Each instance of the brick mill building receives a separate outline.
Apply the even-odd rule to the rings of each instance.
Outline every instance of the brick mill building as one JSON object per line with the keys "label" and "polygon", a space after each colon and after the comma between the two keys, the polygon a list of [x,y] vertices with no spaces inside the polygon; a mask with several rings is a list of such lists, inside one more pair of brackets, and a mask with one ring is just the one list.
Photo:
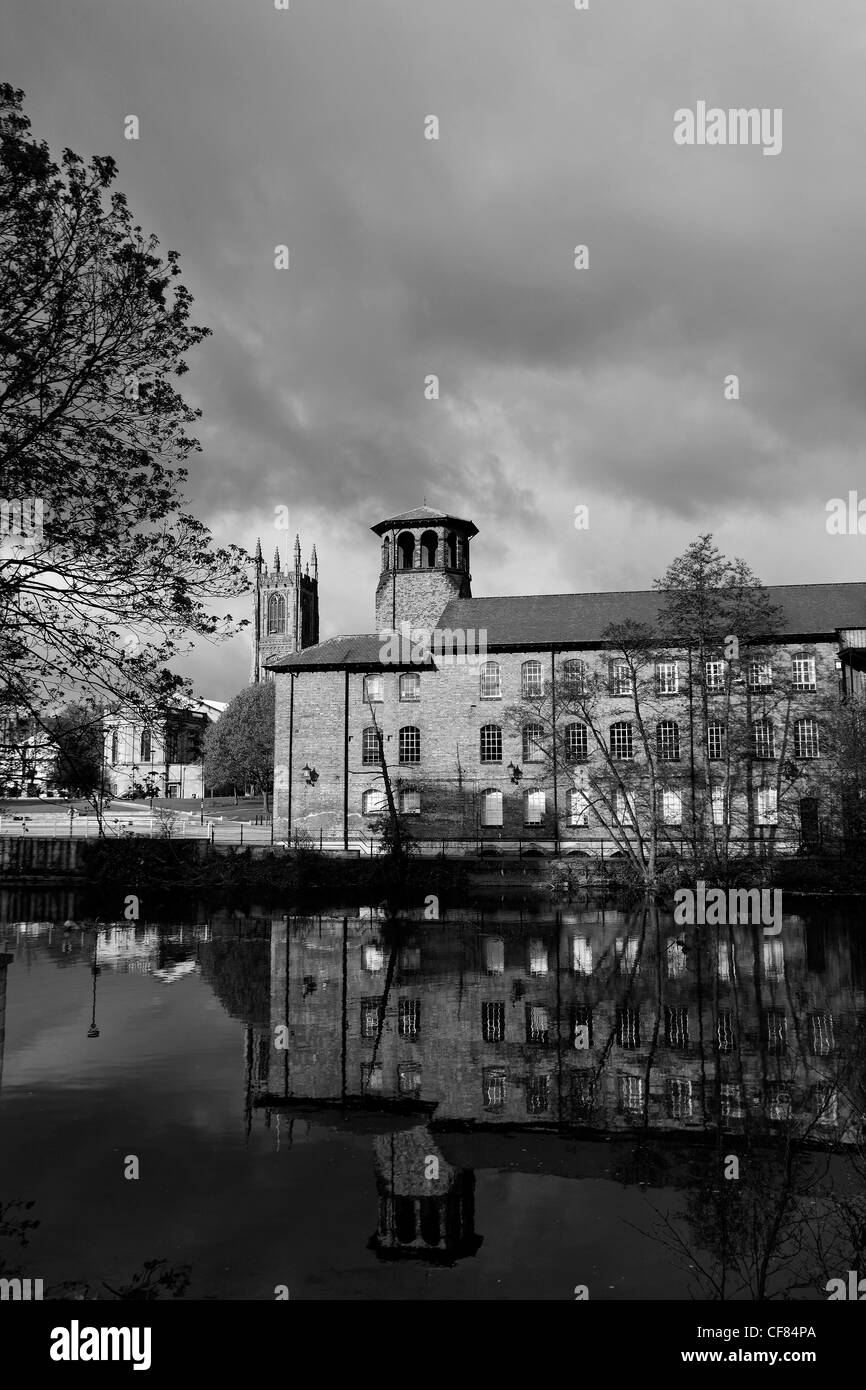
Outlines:
{"label": "brick mill building", "polygon": [[[375,596],[375,632],[337,636],[318,643],[318,573],[301,576],[299,542],[292,575],[257,576],[256,672],[276,682],[275,832],[280,839],[302,833],[351,846],[369,843],[386,805],[377,728],[399,807],[420,841],[490,842],[503,847],[531,842],[542,852],[610,853],[630,812],[625,798],[641,796],[642,754],[630,694],[615,652],[602,636],[610,624],[633,619],[657,631],[664,596],[656,591],[473,597],[469,561],[475,523],[425,505],[385,519],[371,528],[381,542],[381,568]],[[749,741],[729,792],[712,790],[712,822],[725,815],[743,837],[796,847],[830,832],[838,817],[837,782],[829,775],[826,708],[866,682],[866,583],[770,586],[766,592],[782,616],[757,660],[744,651],[734,695]],[[664,785],[656,791],[655,813],[676,839],[696,795],[694,744],[722,751],[727,733],[715,711],[721,707],[725,662],[707,662],[705,679],[711,705],[706,729],[698,730],[690,652],[685,645],[656,653],[654,697],[645,712]],[[555,740],[564,739],[564,756],[540,757],[540,729],[532,723],[531,704],[576,672],[578,681],[604,673],[605,704],[599,715],[609,750],[626,770],[633,791],[611,790],[611,818],[596,812],[584,791],[602,763],[597,745],[571,713],[565,730],[553,720]],[[453,634],[463,634],[472,659],[446,661],[388,637],[408,628]],[[513,714],[523,704],[528,712],[522,727]]]}

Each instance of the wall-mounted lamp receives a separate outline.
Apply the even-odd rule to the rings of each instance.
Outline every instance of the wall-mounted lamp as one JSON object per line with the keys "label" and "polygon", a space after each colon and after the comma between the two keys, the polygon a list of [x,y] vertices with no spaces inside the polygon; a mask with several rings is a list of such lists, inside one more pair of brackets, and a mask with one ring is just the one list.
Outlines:
{"label": "wall-mounted lamp", "polygon": [[842,669],[843,664],[841,660],[837,658],[834,664],[837,671],[843,670]]}
{"label": "wall-mounted lamp", "polygon": [[306,763],[302,769],[305,782],[308,785],[314,785],[318,779],[318,774],[315,768],[312,768]]}
{"label": "wall-mounted lamp", "polygon": [[512,782],[516,784],[521,780],[523,775],[520,767],[516,765],[513,762],[509,764],[507,769],[510,773]]}

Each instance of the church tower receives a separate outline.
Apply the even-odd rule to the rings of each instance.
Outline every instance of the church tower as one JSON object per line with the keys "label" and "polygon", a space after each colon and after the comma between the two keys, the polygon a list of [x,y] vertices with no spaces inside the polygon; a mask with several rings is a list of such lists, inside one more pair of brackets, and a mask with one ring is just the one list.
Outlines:
{"label": "church tower", "polygon": [[299,538],[295,537],[293,569],[281,568],[279,549],[275,551],[273,568],[269,574],[258,540],[255,553],[254,646],[251,683],[271,678],[265,666],[269,660],[290,655],[318,642],[319,630],[318,597],[318,564],[315,545],[303,574],[301,568],[301,550]]}
{"label": "church tower", "polygon": [[374,525],[371,530],[382,538],[382,564],[376,595],[376,631],[399,630],[404,621],[414,628],[434,629],[447,603],[456,598],[471,598],[470,540],[478,533],[474,523],[425,506],[395,515]]}

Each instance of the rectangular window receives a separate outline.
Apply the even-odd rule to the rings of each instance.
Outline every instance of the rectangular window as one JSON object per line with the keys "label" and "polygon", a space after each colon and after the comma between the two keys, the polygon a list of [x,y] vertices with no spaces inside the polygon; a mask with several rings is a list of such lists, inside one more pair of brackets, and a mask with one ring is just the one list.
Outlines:
{"label": "rectangular window", "polygon": [[708,692],[718,692],[724,688],[725,680],[725,663],[721,660],[713,660],[705,662],[705,684]]}
{"label": "rectangular window", "polygon": [[419,1036],[420,1028],[420,1009],[421,1003],[420,999],[399,999],[398,1004],[398,1031],[401,1038],[415,1040]]}
{"label": "rectangular window", "polygon": [[381,998],[364,998],[361,1002],[361,1038],[366,1039],[375,1039],[378,1032],[379,1011],[381,1007]]}
{"label": "rectangular window", "polygon": [[535,826],[542,825],[545,817],[546,803],[546,795],[544,791],[530,791],[525,794],[524,801],[524,826]]}
{"label": "rectangular window", "polygon": [[420,731],[417,727],[407,726],[400,729],[399,734],[399,763],[404,764],[417,764],[421,761],[420,746]]}
{"label": "rectangular window", "polygon": [[411,815],[420,815],[421,809],[421,795],[419,791],[410,789],[408,790],[401,790],[399,798],[399,809],[402,814]]}
{"label": "rectangular window", "polygon": [[576,974],[587,976],[592,976],[592,949],[590,939],[584,936],[574,936],[573,941],[573,969]]}
{"label": "rectangular window", "polygon": [[622,1073],[618,1077],[618,1105],[621,1113],[630,1114],[642,1114],[644,1107],[644,1078]]}
{"label": "rectangular window", "polygon": [[590,1119],[594,1108],[595,1084],[595,1073],[588,1071],[573,1071],[571,1078],[571,1096],[572,1112],[575,1119]]}
{"label": "rectangular window", "polygon": [[384,679],[382,675],[368,675],[363,678],[363,703],[374,702],[382,702],[384,698]]}
{"label": "rectangular window", "polygon": [[507,1071],[503,1068],[496,1067],[483,1069],[483,1102],[485,1111],[500,1111],[504,1109],[507,1096]]}
{"label": "rectangular window", "polygon": [[770,719],[759,719],[754,722],[752,730],[753,742],[753,752],[756,759],[773,759],[776,755],[774,725]]}
{"label": "rectangular window", "polygon": [[588,808],[583,792],[571,788],[567,793],[567,824],[571,827],[588,827]]}
{"label": "rectangular window", "polygon": [[730,940],[720,940],[718,944],[718,976],[721,981],[730,982],[736,980],[736,957],[734,945]]}
{"label": "rectangular window", "polygon": [[400,675],[399,688],[399,698],[401,702],[418,702],[421,697],[421,678],[419,672],[407,672]]}
{"label": "rectangular window", "polygon": [[482,793],[481,808],[481,824],[485,827],[501,827],[503,823],[503,800],[502,793],[495,789],[489,789]]}
{"label": "rectangular window", "polygon": [[738,1084],[732,1083],[722,1083],[720,1089],[720,1106],[721,1118],[725,1121],[742,1120],[745,1116],[742,1087]]}
{"label": "rectangular window", "polygon": [[482,1002],[482,1032],[483,1040],[488,1043],[500,1042],[504,1040],[505,1032],[504,1026],[505,1022],[505,1002],[494,1001]]}
{"label": "rectangular window", "polygon": [[792,682],[794,690],[803,691],[816,691],[816,665],[814,657],[799,656],[792,659]]}
{"label": "rectangular window", "polygon": [[796,720],[794,726],[794,756],[798,759],[812,759],[820,756],[819,741],[819,730],[817,721],[812,718],[802,718]]}
{"label": "rectangular window", "polygon": [[824,1084],[818,1084],[813,1087],[812,1094],[812,1110],[813,1118],[818,1125],[824,1127],[835,1127],[838,1122],[838,1106],[837,1101],[838,1093],[834,1087]]}
{"label": "rectangular window", "polygon": [[383,1075],[381,1062],[361,1065],[361,1087],[362,1093],[375,1092],[381,1092],[383,1088]]}
{"label": "rectangular window", "polygon": [[784,1055],[787,1051],[787,1025],[785,1011],[778,1009],[764,1010],[765,1033],[767,1044],[767,1052],[771,1055]]}
{"label": "rectangular window", "polygon": [[619,974],[635,975],[639,969],[639,961],[638,957],[639,941],[638,937],[628,937],[624,938],[616,938],[615,954],[618,961]]}
{"label": "rectangular window", "polygon": [[544,692],[543,669],[540,661],[531,660],[524,663],[522,670],[522,695],[524,699],[534,699],[541,698]]}
{"label": "rectangular window", "polygon": [[656,666],[656,674],[657,694],[662,695],[673,695],[678,693],[678,663],[674,661],[659,661]]}
{"label": "rectangular window", "polygon": [[526,1105],[527,1113],[532,1114],[544,1113],[550,1109],[550,1078],[548,1074],[529,1076],[526,1080]]}
{"label": "rectangular window", "polygon": [[834,1051],[834,1036],[832,1015],[827,1012],[815,1012],[808,1015],[810,1052],[816,1056],[828,1056]]}
{"label": "rectangular window", "polygon": [[672,937],[668,937],[666,945],[666,953],[667,975],[669,979],[679,979],[685,974],[687,962],[682,940]]}
{"label": "rectangular window", "polygon": [[692,1118],[693,1113],[692,1081],[688,1079],[674,1078],[668,1078],[666,1091],[667,1111],[668,1117],[675,1120]]}
{"label": "rectangular window", "polygon": [[484,948],[485,968],[488,974],[504,974],[504,939],[488,937],[484,939]]}
{"label": "rectangular window", "polygon": [[757,797],[757,824],[763,826],[778,824],[777,803],[777,793],[775,788],[767,788],[758,790]]}
{"label": "rectangular window", "polygon": [[636,821],[636,811],[634,794],[617,791],[615,797],[615,812],[617,821],[620,825],[630,828],[634,828]]}
{"label": "rectangular window", "polygon": [[545,732],[543,726],[539,724],[525,725],[522,731],[522,754],[524,762],[534,762],[543,761],[544,757],[543,741]]}
{"label": "rectangular window", "polygon": [[616,1010],[616,1041],[619,1046],[628,1050],[636,1050],[640,1045],[639,1011],[635,1008],[630,1006],[624,1006]]}
{"label": "rectangular window", "polygon": [[565,726],[565,755],[567,760],[575,762],[587,760],[588,754],[588,746],[587,729],[585,725],[575,721]]}
{"label": "rectangular window", "polygon": [[482,726],[480,733],[480,763],[502,763],[502,732],[500,727],[495,725]]}
{"label": "rectangular window", "polygon": [[708,756],[711,761],[723,761],[725,756],[725,732],[724,725],[718,721],[713,721],[707,724],[707,736]]}
{"label": "rectangular window", "polygon": [[759,660],[748,662],[748,688],[755,690],[771,688],[773,683],[772,663],[768,661]]}
{"label": "rectangular window", "polygon": [[618,722],[610,726],[610,752],[612,759],[621,760],[631,759],[634,755],[633,744],[633,732],[631,722]]}
{"label": "rectangular window", "polygon": [[549,1027],[549,1011],[546,1006],[537,1004],[526,1005],[526,1043],[543,1046],[549,1045],[550,1038]]}
{"label": "rectangular window", "polygon": [[628,696],[632,690],[632,681],[631,670],[628,662],[624,660],[615,660],[610,662],[610,694],[614,696]]}
{"label": "rectangular window", "polygon": [[483,665],[480,675],[480,699],[501,699],[501,671],[499,663],[490,661]]}
{"label": "rectangular window", "polygon": [[781,938],[765,938],[762,943],[763,959],[763,971],[765,979],[772,981],[784,981],[784,959],[783,944]]}
{"label": "rectangular window", "polygon": [[727,800],[725,788],[722,787],[712,788],[711,799],[711,804],[713,824],[717,826],[724,826],[727,822]]}
{"label": "rectangular window", "polygon": [[382,946],[377,943],[365,944],[362,951],[363,969],[370,973],[381,973],[384,967],[384,954]]}
{"label": "rectangular window", "polygon": [[531,939],[529,943],[529,973],[536,976],[548,974],[548,951],[546,942],[542,939]]}
{"label": "rectangular window", "polygon": [[421,950],[419,946],[413,946],[407,945],[401,948],[399,959],[399,968],[401,973],[412,973],[420,971],[421,967]]}
{"label": "rectangular window", "polygon": [[401,1095],[416,1095],[420,1093],[421,1087],[421,1064],[413,1062],[398,1063],[398,1090]]}
{"label": "rectangular window", "polygon": [[362,765],[378,765],[380,761],[380,755],[377,734],[375,728],[364,728],[362,738]]}
{"label": "rectangular window", "polygon": [[670,1048],[676,1050],[684,1050],[688,1048],[689,1042],[688,1012],[686,1008],[666,1005],[665,1010],[665,1031],[666,1045]]}
{"label": "rectangular window", "polygon": [[735,1049],[735,1031],[733,1014],[732,1010],[724,1010],[719,1012],[717,1023],[717,1050],[723,1054],[728,1054]]}
{"label": "rectangular window", "polygon": [[663,790],[658,793],[659,818],[664,825],[682,825],[682,797],[679,792],[670,790]]}

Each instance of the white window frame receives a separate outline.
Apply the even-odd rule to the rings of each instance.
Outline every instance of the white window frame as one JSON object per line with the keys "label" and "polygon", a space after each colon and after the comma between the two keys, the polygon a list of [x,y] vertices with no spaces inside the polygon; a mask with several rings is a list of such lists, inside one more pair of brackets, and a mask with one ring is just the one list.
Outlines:
{"label": "white window frame", "polygon": [[479,700],[493,700],[502,698],[501,679],[501,667],[499,662],[488,660],[482,666],[479,673]]}
{"label": "white window frame", "polygon": [[760,826],[767,826],[778,825],[778,798],[776,788],[758,788],[756,799],[756,824]]}
{"label": "white window frame", "polygon": [[656,662],[656,668],[657,695],[675,695],[679,693],[678,664],[676,660],[666,659]]}
{"label": "white window frame", "polygon": [[794,690],[806,692],[813,692],[817,690],[816,677],[816,662],[814,657],[806,656],[794,656],[792,660],[792,685]]}
{"label": "white window frame", "polygon": [[521,690],[523,699],[538,699],[543,697],[544,691],[544,672],[542,663],[536,658],[525,660],[521,668]]}

